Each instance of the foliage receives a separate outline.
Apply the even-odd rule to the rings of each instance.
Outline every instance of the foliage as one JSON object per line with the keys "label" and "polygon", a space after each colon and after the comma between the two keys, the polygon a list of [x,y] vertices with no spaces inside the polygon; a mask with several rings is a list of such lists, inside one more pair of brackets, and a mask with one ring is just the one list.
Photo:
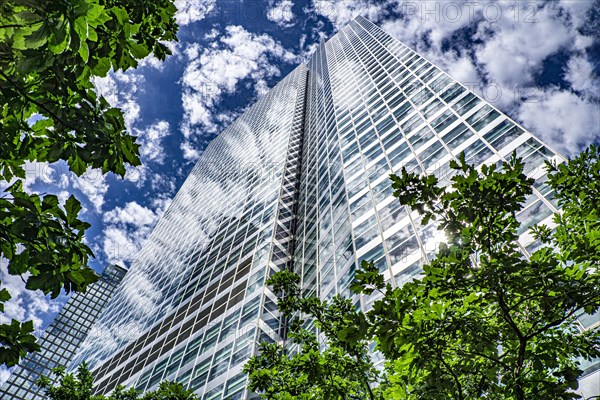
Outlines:
{"label": "foliage", "polygon": [[[138,146],[135,137],[127,134],[122,111],[109,105],[106,99],[95,93],[93,79],[106,76],[109,70],[124,71],[137,65],[139,60],[151,54],[162,61],[170,52],[163,42],[176,39],[175,7],[172,0],[141,2],[133,0],[3,0],[0,4],[0,177],[7,188],[0,200],[0,250],[8,265],[8,273],[22,276],[30,290],[40,289],[56,298],[61,289],[80,291],[98,278],[86,264],[93,253],[83,242],[84,234],[89,225],[79,220],[80,203],[72,196],[60,206],[56,196],[27,194],[22,187],[26,162],[66,162],[73,173],[80,176],[89,168],[98,168],[104,173],[113,172],[123,177],[126,165],[140,165]],[[0,327],[0,361],[7,366],[13,365],[28,351],[37,349],[27,324],[13,324]],[[11,296],[4,288],[0,296],[0,302],[6,302]]]}
{"label": "foliage", "polygon": [[[571,241],[581,241],[579,226],[594,225],[596,234],[600,233],[597,215],[600,197],[580,197],[589,190],[575,181],[582,158],[587,160],[586,168],[598,172],[598,157],[586,157],[586,151],[581,157],[560,167],[549,165],[549,186],[555,189],[558,182],[566,183],[554,194],[565,212],[554,217],[558,227],[553,234],[549,227],[540,226],[533,230],[544,245],[527,259],[519,248],[517,230],[520,224],[516,217],[532,189],[533,180],[523,174],[523,163],[514,157],[500,168],[485,166],[479,171],[463,162],[452,162],[451,167],[459,172],[452,180],[452,189],[439,187],[434,177],[421,177],[405,172],[392,178],[395,194],[401,201],[424,214],[424,220],[434,219],[445,232],[447,243],[441,245],[436,258],[424,267],[425,276],[400,288],[386,291],[384,298],[376,303],[368,316],[372,332],[383,354],[390,360],[390,380],[395,384],[388,397],[405,399],[417,395],[432,399],[450,398],[461,399],[481,398],[524,399],[529,398],[562,399],[579,398],[570,391],[578,386],[577,379],[581,372],[576,357],[592,358],[600,356],[600,337],[598,332],[579,333],[574,315],[581,309],[594,314],[600,305],[600,277],[597,259],[600,247],[589,247],[571,252]],[[572,199],[583,199],[584,206],[575,212],[579,205]],[[415,185],[424,187],[420,192],[410,192]]]}
{"label": "foliage", "polygon": [[[575,316],[582,310],[593,315],[600,307],[600,244],[599,147],[592,146],[576,158],[560,165],[548,164],[548,184],[563,212],[554,215],[553,227],[539,225],[530,230],[541,243],[539,249],[525,258],[518,242],[517,230],[521,225],[516,216],[533,190],[533,180],[523,174],[524,163],[515,157],[500,166],[484,166],[479,170],[466,164],[463,156],[449,166],[457,172],[449,187],[440,186],[434,176],[420,176],[403,170],[401,176],[391,175],[395,197],[423,215],[423,223],[434,220],[446,236],[446,242],[440,244],[436,257],[424,266],[423,277],[397,288],[385,283],[374,264],[363,261],[351,290],[367,296],[377,291],[381,297],[366,314],[330,307],[348,300],[336,299],[331,303],[320,303],[320,307],[333,311],[324,322],[330,329],[337,325],[336,349],[344,349],[348,343],[367,343],[372,340],[385,359],[385,371],[377,389],[385,399],[493,399],[520,400],[536,398],[567,400],[581,398],[575,392],[581,372],[577,358],[589,360],[600,357],[600,331],[579,331]],[[267,396],[276,372],[260,366],[269,364],[272,353],[264,352],[246,365],[252,387]],[[281,272],[272,277],[270,284],[276,284],[282,279],[295,286],[300,279],[289,272]],[[290,359],[278,362],[286,372],[297,368],[292,357],[280,351],[279,355]],[[294,306],[314,318],[318,311]],[[290,301],[284,296],[278,307],[285,309]],[[330,343],[325,343],[325,350],[314,358],[323,357]],[[350,377],[356,384],[359,372]],[[285,287],[296,294],[301,289]]]}
{"label": "foliage", "polygon": [[[291,399],[371,399],[380,398],[379,392],[371,387],[378,379],[378,373],[371,365],[368,350],[368,343],[363,340],[349,341],[342,332],[348,329],[353,329],[356,323],[361,324],[356,319],[364,316],[357,312],[350,301],[337,296],[330,303],[326,303],[313,296],[303,296],[298,287],[299,277],[291,272],[283,271],[273,275],[267,282],[274,290],[282,295],[278,302],[278,306],[284,317],[291,318],[288,336],[290,343],[279,344],[273,343],[261,343],[259,356],[254,356],[244,365],[244,370],[249,376],[249,389],[260,393],[263,398],[276,400]],[[314,318],[315,326],[311,330],[299,317],[299,313],[305,313]],[[315,329],[325,338],[325,346],[323,350]]]}
{"label": "foliage", "polygon": [[[15,361],[26,354],[31,351],[37,351],[41,348],[37,345],[35,336],[33,335],[34,327],[32,321],[27,321],[23,323],[13,319],[10,324],[0,324],[0,342],[2,345],[0,348],[0,363],[9,366],[15,365]],[[10,296],[4,288],[0,294],[3,298],[8,300]],[[3,311],[5,305],[1,304],[0,311]]]}
{"label": "foliage", "polygon": [[93,377],[85,363],[79,366],[76,374],[66,373],[63,367],[52,369],[58,383],[55,387],[49,377],[42,377],[38,383],[40,387],[45,390],[45,394],[49,400],[196,400],[197,398],[192,391],[185,390],[183,386],[179,383],[165,381],[160,383],[159,388],[155,391],[143,394],[133,388],[127,389],[122,386],[118,386],[108,397],[101,395],[93,395]]}

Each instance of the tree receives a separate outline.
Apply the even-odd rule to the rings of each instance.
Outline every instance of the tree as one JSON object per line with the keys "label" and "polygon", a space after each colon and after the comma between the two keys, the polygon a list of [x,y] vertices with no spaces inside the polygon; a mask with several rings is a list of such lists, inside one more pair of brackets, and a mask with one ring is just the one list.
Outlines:
{"label": "tree", "polygon": [[[600,331],[579,331],[575,317],[578,312],[596,313],[600,307],[600,197],[597,183],[600,177],[599,146],[592,146],[577,157],[564,164],[547,164],[548,183],[562,212],[554,215],[554,227],[540,225],[530,229],[542,246],[528,257],[523,256],[517,240],[519,224],[516,215],[532,191],[533,180],[523,174],[524,163],[515,157],[500,166],[484,166],[479,170],[465,163],[464,156],[449,165],[458,173],[452,178],[451,187],[442,187],[434,176],[420,176],[403,170],[401,176],[391,175],[395,197],[423,215],[423,225],[434,219],[446,236],[446,243],[441,243],[434,259],[424,266],[423,276],[399,288],[386,284],[373,263],[363,262],[351,290],[366,295],[379,291],[381,297],[366,314],[337,313],[345,325],[336,336],[344,342],[374,341],[386,362],[379,388],[385,399],[497,399],[520,400],[536,398],[551,399],[576,399],[581,397],[575,393],[581,373],[578,358],[591,360],[600,357]],[[276,279],[286,279],[291,286],[295,283],[282,272]]]}
{"label": "tree", "polygon": [[[82,291],[98,277],[86,264],[93,251],[82,242],[89,224],[79,219],[80,203],[73,195],[61,206],[56,196],[29,194],[23,190],[24,166],[26,162],[66,162],[73,173],[80,176],[89,168],[98,168],[104,173],[113,172],[123,177],[126,165],[140,165],[138,146],[134,136],[127,134],[122,111],[109,105],[105,98],[95,93],[93,78],[106,76],[109,70],[124,71],[137,65],[138,61],[151,53],[162,61],[170,52],[163,42],[176,40],[175,6],[171,0],[159,0],[141,3],[134,0],[5,0],[0,3],[0,159],[0,181],[5,181],[8,187],[0,199],[0,251],[8,263],[8,273],[23,277],[29,290],[41,290],[55,298],[62,291]],[[38,349],[32,334],[33,324],[14,321],[9,325],[0,325],[0,363],[11,366],[29,351]],[[0,304],[10,299],[10,293],[4,288],[0,292]]]}
{"label": "tree", "polygon": [[166,381],[160,383],[159,387],[156,391],[150,392],[144,394],[132,388],[128,389],[122,386],[118,386],[108,397],[101,395],[93,395],[93,376],[85,363],[79,366],[76,374],[71,373],[67,374],[62,366],[53,370],[59,385],[53,386],[51,380],[47,377],[42,377],[38,383],[40,387],[44,389],[48,400],[196,400],[197,398],[193,391],[185,390],[183,386],[179,383]]}
{"label": "tree", "polygon": [[[272,400],[295,399],[380,399],[380,393],[372,387],[378,382],[379,373],[371,364],[367,340],[348,341],[340,333],[352,329],[359,315],[350,300],[337,296],[328,304],[313,296],[303,296],[298,286],[299,276],[287,271],[282,271],[273,275],[266,283],[282,296],[278,302],[278,307],[284,317],[290,319],[288,337],[291,343],[261,343],[260,348],[260,355],[251,357],[244,367],[245,373],[249,374],[249,389],[261,393],[263,398]],[[309,315],[314,319],[316,329],[309,329],[300,317],[301,313]],[[326,345],[322,350],[317,333],[321,333],[325,337]]]}

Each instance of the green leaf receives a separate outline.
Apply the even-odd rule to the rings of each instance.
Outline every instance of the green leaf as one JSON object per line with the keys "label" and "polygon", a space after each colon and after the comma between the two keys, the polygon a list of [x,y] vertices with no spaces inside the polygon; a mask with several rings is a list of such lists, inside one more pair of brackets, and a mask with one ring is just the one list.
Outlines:
{"label": "green leaf", "polygon": [[150,51],[144,44],[140,43],[136,43],[132,41],[129,45],[130,50],[133,56],[137,59],[141,59],[149,55]]}
{"label": "green leaf", "polygon": [[110,60],[107,58],[102,58],[98,60],[96,65],[92,68],[92,73],[96,76],[105,77],[110,69],[111,65]]}
{"label": "green leaf", "polygon": [[95,29],[92,27],[88,25],[88,40],[95,42],[98,41],[98,35]]}
{"label": "green leaf", "polygon": [[115,16],[119,24],[121,25],[129,21],[129,15],[125,9],[124,8],[115,6],[110,9],[111,13]]}
{"label": "green leaf", "polygon": [[45,29],[45,23],[39,23],[31,26],[31,33],[24,37],[24,41],[25,49],[36,49],[46,44],[48,38]]}
{"label": "green leaf", "polygon": [[87,19],[82,16],[77,18],[74,22],[73,26],[75,31],[79,37],[80,42],[82,43],[86,41],[88,37],[88,26]]}
{"label": "green leaf", "polygon": [[70,159],[69,159],[68,163],[71,170],[72,171],[78,176],[80,176],[86,171],[87,167],[86,163],[80,158],[80,157],[76,156]]}
{"label": "green leaf", "polygon": [[67,221],[69,224],[73,224],[77,218],[79,212],[82,208],[82,207],[79,201],[72,195],[66,200],[65,205],[65,210],[67,217]]}
{"label": "green leaf", "polygon": [[48,41],[48,47],[53,54],[61,54],[67,49],[70,42],[70,22],[62,17],[53,27],[53,32]]}
{"label": "green leaf", "polygon": [[46,129],[53,126],[54,125],[54,121],[52,119],[48,118],[44,118],[36,121],[32,127],[32,130],[38,132],[45,132]]}
{"label": "green leaf", "polygon": [[12,297],[8,291],[7,289],[1,289],[0,292],[0,312],[4,312],[4,304],[1,304],[11,299]]}
{"label": "green leaf", "polygon": [[89,48],[86,41],[81,41],[80,45],[79,50],[78,52],[85,64],[86,63],[87,63],[89,55]]}
{"label": "green leaf", "polygon": [[92,4],[88,11],[86,16],[88,21],[95,22],[104,12],[104,6],[103,6],[96,4]]}
{"label": "green leaf", "polygon": [[59,202],[57,196],[53,195],[47,195],[43,197],[42,206],[42,210],[45,211],[54,210],[58,209]]}

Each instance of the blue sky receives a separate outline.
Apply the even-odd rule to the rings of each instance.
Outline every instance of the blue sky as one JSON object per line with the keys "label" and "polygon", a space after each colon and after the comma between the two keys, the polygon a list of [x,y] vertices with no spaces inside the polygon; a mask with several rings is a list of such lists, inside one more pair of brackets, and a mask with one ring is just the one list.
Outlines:
{"label": "blue sky", "polygon": [[[114,105],[124,108],[128,129],[140,138],[143,167],[129,170],[125,179],[92,171],[79,178],[69,172],[64,164],[32,164],[28,166],[27,189],[42,193],[55,193],[65,200],[73,192],[84,204],[84,218],[92,224],[85,238],[97,256],[90,264],[100,272],[107,262],[129,264],[210,140],[247,107],[310,55],[320,40],[328,38],[353,17],[363,15],[423,55],[518,121],[559,152],[570,156],[600,138],[600,1],[584,0],[537,1],[414,1],[392,0],[371,1],[277,0],[176,0],[180,27],[179,42],[169,44],[174,54],[163,63],[151,58],[141,63],[138,69],[96,80],[97,89]],[[15,297],[6,305],[5,318],[33,319],[40,330],[47,326],[65,300],[65,295],[53,301],[39,293],[26,293],[19,277],[6,276],[6,267],[1,265],[0,278]],[[0,381],[7,372],[0,370]]]}

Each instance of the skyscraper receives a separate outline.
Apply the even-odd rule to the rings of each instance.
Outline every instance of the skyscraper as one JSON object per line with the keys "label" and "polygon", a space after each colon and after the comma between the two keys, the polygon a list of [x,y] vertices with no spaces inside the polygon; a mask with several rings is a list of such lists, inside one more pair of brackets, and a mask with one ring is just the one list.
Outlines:
{"label": "skyscraper", "polygon": [[165,379],[175,379],[198,391],[220,396],[224,392],[232,399],[244,392],[245,380],[241,366],[254,350],[254,343],[261,340],[279,340],[281,336],[275,296],[263,287],[265,276],[284,267],[291,259],[294,195],[300,158],[307,68],[300,66],[233,123],[209,145],[140,252],[120,290],[112,300],[110,310],[105,313],[82,347],[73,364],[86,360],[94,370],[100,392],[108,392],[121,383],[149,390]]}
{"label": "skyscraper", "polygon": [[40,400],[45,399],[43,392],[36,383],[43,374],[52,378],[51,369],[61,366],[66,367],[116,289],[125,275],[127,270],[117,266],[107,265],[96,283],[90,285],[84,293],[74,293],[65,304],[54,320],[47,328],[38,342],[41,348],[40,352],[30,353],[23,359],[0,389],[0,399],[4,400],[15,399]]}
{"label": "skyscraper", "polygon": [[[281,341],[284,334],[276,306],[276,296],[263,284],[267,275],[287,267],[301,275],[303,288],[325,299],[337,294],[349,295],[349,286],[361,259],[373,260],[391,285],[400,285],[418,275],[440,241],[434,225],[421,226],[419,215],[400,205],[392,195],[388,174],[405,168],[449,178],[448,162],[464,151],[469,164],[493,163],[507,159],[514,150],[526,162],[525,172],[536,180],[534,192],[519,215],[522,251],[527,256],[537,245],[525,228],[550,219],[557,205],[545,180],[544,161],[563,159],[530,133],[409,48],[394,39],[361,16],[319,46],[307,65],[298,67],[224,131],[209,145],[143,248],[120,289],[70,365],[71,369],[84,360],[92,367],[99,393],[108,393],[120,383],[149,391],[164,379],[177,380],[207,400],[248,398],[242,366],[262,340]],[[358,306],[369,310],[373,298],[356,298]]]}

